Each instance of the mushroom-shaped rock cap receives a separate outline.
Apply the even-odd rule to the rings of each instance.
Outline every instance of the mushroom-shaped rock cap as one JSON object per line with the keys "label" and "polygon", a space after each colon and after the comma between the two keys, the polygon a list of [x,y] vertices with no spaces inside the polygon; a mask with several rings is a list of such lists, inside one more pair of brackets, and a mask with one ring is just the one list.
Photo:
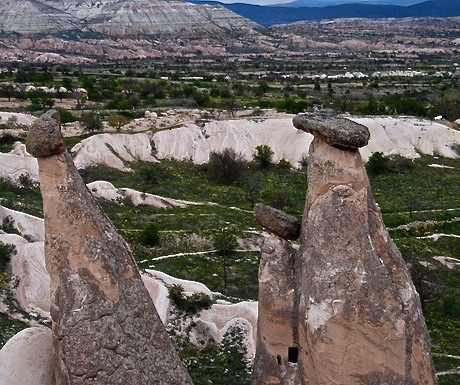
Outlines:
{"label": "mushroom-shaped rock cap", "polygon": [[344,149],[351,149],[355,150],[368,144],[370,134],[367,127],[352,121],[343,116],[339,115],[335,116],[327,114],[299,114],[293,118],[293,124],[296,128],[312,134],[316,137],[320,138],[332,146]]}
{"label": "mushroom-shaped rock cap", "polygon": [[29,130],[26,141],[26,148],[29,153],[36,157],[44,157],[63,153],[66,149],[64,140],[60,128],[60,114],[55,110],[50,110],[44,114],[34,122]]}

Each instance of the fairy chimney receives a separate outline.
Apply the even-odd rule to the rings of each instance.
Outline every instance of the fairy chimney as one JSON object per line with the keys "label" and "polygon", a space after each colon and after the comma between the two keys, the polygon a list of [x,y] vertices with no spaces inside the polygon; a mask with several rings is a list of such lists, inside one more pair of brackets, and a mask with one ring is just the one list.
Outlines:
{"label": "fairy chimney", "polygon": [[[280,325],[288,325],[288,317],[296,321],[289,331],[284,330],[285,342],[263,322],[259,322],[256,358],[261,358],[257,364],[258,372],[253,375],[253,385],[367,385],[374,384],[411,385],[430,385],[437,384],[431,355],[429,337],[422,313],[419,298],[402,257],[385,228],[380,211],[373,198],[363,162],[358,149],[368,143],[369,133],[366,128],[343,117],[304,114],[296,116],[293,121],[295,127],[313,134],[314,138],[309,151],[308,190],[300,234],[300,248],[295,254],[295,262],[286,257],[287,241],[279,239],[271,252],[277,262],[285,264],[285,270],[294,265],[293,281],[291,285],[285,284],[286,289],[295,294],[294,302],[284,301],[289,309],[279,321],[277,309],[259,305],[259,319],[274,319]],[[262,304],[270,301],[268,297],[281,295],[276,291],[266,290],[266,283],[260,283],[260,300]],[[279,367],[285,363],[276,358],[288,355],[289,377]],[[261,263],[267,264],[264,248],[275,243],[269,238],[263,246]],[[264,280],[277,282],[279,278],[273,275]],[[267,372],[274,373],[268,378],[262,374]],[[279,265],[276,271],[283,271]]]}
{"label": "fairy chimney", "polygon": [[40,117],[30,129],[27,139],[27,150],[38,158],[40,182],[45,218],[45,252],[46,264],[51,280],[51,310],[54,353],[54,368],[56,383],[62,385],[166,384],[175,385],[193,384],[174,349],[140,276],[127,244],[120,236],[85,186],[66,149],[60,131],[59,114],[53,110]]}

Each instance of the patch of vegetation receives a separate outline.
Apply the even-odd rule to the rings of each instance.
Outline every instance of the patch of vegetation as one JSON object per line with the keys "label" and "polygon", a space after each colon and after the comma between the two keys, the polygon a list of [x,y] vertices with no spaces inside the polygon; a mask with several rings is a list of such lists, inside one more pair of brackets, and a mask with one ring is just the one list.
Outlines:
{"label": "patch of vegetation", "polygon": [[22,330],[28,327],[28,325],[21,321],[13,319],[6,314],[0,312],[0,350],[3,346],[9,339]]}
{"label": "patch of vegetation", "polygon": [[2,273],[6,272],[6,268],[10,261],[11,255],[15,252],[15,248],[14,246],[9,244],[5,244],[0,242],[0,273]]}
{"label": "patch of vegetation", "polygon": [[[13,245],[0,243],[0,298],[8,304],[11,300],[10,273],[8,273],[7,268],[11,258],[11,255],[16,251]],[[0,349],[8,340],[17,333],[28,326],[24,322],[13,319],[6,314],[0,312]]]}
{"label": "patch of vegetation", "polygon": [[168,289],[168,296],[178,309],[190,315],[209,308],[213,305],[213,299],[208,295],[204,293],[194,293],[188,296],[185,295],[184,289],[182,285],[173,284]]}
{"label": "patch of vegetation", "polygon": [[220,152],[211,152],[208,163],[206,165],[206,169],[211,177],[226,183],[233,182],[239,179],[243,173],[245,162],[242,155],[236,153],[232,148],[227,148]]}
{"label": "patch of vegetation", "polygon": [[26,185],[14,184],[7,180],[0,178],[0,204],[5,207],[23,212],[43,218],[42,199],[38,186],[34,183],[26,183]]}
{"label": "patch of vegetation", "polygon": [[144,245],[149,246],[155,246],[159,244],[160,240],[160,238],[157,225],[154,223],[148,223],[144,228],[141,233],[141,240]]}
{"label": "patch of vegetation", "polygon": [[270,146],[266,145],[260,145],[256,147],[254,155],[254,159],[257,164],[258,164],[260,169],[267,169],[272,163],[272,161],[274,153]]}
{"label": "patch of vegetation", "polygon": [[251,367],[246,357],[246,351],[243,339],[243,332],[237,327],[232,327],[226,332],[220,344],[209,342],[201,347],[195,345],[184,339],[175,339],[175,344],[180,356],[184,363],[195,385],[206,385],[210,384],[221,385],[235,384],[242,385],[250,385]]}
{"label": "patch of vegetation", "polygon": [[10,152],[13,148],[13,144],[18,141],[24,140],[8,132],[3,132],[3,133],[0,137],[0,152],[5,153]]}

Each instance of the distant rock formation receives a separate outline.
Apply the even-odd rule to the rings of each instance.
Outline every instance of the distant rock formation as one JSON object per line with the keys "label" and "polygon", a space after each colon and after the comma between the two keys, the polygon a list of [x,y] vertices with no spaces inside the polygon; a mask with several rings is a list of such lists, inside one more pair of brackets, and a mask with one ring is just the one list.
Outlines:
{"label": "distant rock formation", "polygon": [[45,222],[45,251],[46,263],[51,279],[51,310],[54,354],[55,382],[60,385],[95,384],[99,385],[126,384],[163,384],[180,385],[193,384],[175,351],[146,288],[142,281],[127,244],[118,234],[87,189],[65,148],[60,129],[58,112],[50,111],[35,122],[30,129],[26,144],[29,152],[38,157],[40,184],[43,199]]}
{"label": "distant rock formation", "polygon": [[62,33],[67,32],[71,36],[75,35],[77,41],[86,34],[96,39],[102,36],[109,37],[149,37],[153,35],[165,33],[188,33],[200,31],[199,33],[223,32],[227,30],[238,31],[247,31],[257,26],[257,24],[217,4],[194,4],[182,1],[146,0],[77,1],[29,0],[17,0],[13,8],[7,1],[0,4],[0,11],[3,16],[0,22],[0,29],[4,32],[10,32],[22,34],[39,34]]}
{"label": "distant rock formation", "polygon": [[425,324],[418,295],[400,253],[390,238],[384,226],[380,211],[372,196],[370,186],[358,148],[367,144],[369,136],[366,128],[345,118],[320,115],[297,115],[293,121],[295,127],[313,134],[314,138],[309,151],[308,178],[308,191],[300,237],[300,249],[296,252],[288,241],[273,235],[263,244],[260,271],[258,336],[253,385],[359,385],[366,384],[431,385],[436,383],[428,333]]}

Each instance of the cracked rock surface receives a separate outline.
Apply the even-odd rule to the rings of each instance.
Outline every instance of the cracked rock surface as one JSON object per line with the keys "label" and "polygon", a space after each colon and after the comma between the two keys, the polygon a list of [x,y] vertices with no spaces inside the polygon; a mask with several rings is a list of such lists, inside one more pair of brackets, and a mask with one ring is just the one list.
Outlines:
{"label": "cracked rock surface", "polygon": [[[151,299],[141,279],[127,244],[118,234],[87,189],[66,150],[52,150],[59,147],[60,139],[59,123],[51,112],[40,118],[28,138],[29,150],[38,157],[40,186],[43,197],[45,225],[45,251],[46,265],[51,277],[51,311],[54,354],[54,368],[56,383],[60,385],[75,384],[96,385],[132,384],[185,385],[193,383],[173,347]],[[43,151],[37,143],[43,143],[43,137],[50,148]]]}
{"label": "cracked rock surface", "polygon": [[[418,295],[402,257],[385,228],[380,211],[373,198],[363,162],[357,148],[363,144],[360,139],[345,147],[341,138],[343,130],[350,131],[349,123],[333,118],[309,117],[302,114],[302,130],[307,126],[314,136],[309,152],[307,198],[301,227],[299,251],[291,250],[288,241],[282,240],[275,242],[272,235],[263,244],[260,271],[258,336],[256,358],[258,372],[253,375],[253,385],[434,385],[436,381],[429,338]],[[284,318],[274,305],[266,306],[272,302],[276,303],[275,298],[282,298]],[[282,286],[286,293],[280,295],[279,272],[292,283],[284,282]],[[267,266],[276,262],[276,269],[267,270]],[[288,251],[291,258],[279,258]],[[293,272],[285,273],[292,268]]]}

